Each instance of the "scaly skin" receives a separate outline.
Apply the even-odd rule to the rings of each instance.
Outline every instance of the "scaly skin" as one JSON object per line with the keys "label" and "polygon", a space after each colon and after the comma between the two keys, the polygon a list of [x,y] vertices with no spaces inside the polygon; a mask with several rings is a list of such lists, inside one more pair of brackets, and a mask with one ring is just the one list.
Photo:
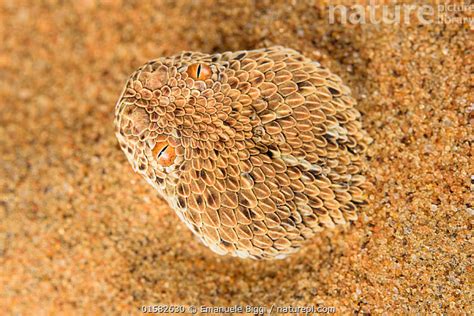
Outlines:
{"label": "scaly skin", "polygon": [[318,231],[357,219],[356,204],[363,202],[364,181],[362,156],[368,144],[361,128],[359,112],[354,108],[355,102],[339,77],[293,50],[281,47],[272,47],[266,49],[232,52],[211,55],[194,52],[186,52],[148,62],[131,75],[116,106],[115,115],[116,135],[121,147],[135,171],[141,174],[168,202],[182,221],[214,252],[258,259],[282,258],[295,251]]}

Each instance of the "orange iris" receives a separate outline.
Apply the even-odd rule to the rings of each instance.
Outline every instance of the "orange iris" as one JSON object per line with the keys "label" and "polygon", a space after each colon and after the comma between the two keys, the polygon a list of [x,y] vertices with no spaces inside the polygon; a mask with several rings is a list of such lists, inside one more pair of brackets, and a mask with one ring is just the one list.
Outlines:
{"label": "orange iris", "polygon": [[174,161],[176,156],[175,149],[167,140],[163,140],[165,141],[157,142],[156,144],[152,151],[153,155],[157,160],[158,164],[159,164],[164,167],[167,167],[173,164]]}
{"label": "orange iris", "polygon": [[212,73],[211,69],[209,65],[196,63],[197,64],[193,64],[189,65],[186,72],[191,78],[195,80],[199,80],[203,81],[210,78],[212,74]]}

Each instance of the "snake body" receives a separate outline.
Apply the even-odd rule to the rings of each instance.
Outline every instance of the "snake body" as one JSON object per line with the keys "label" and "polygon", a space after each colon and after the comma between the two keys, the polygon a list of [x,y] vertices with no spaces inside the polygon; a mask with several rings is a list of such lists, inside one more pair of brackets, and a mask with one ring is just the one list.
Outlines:
{"label": "snake body", "polygon": [[321,230],[357,219],[357,204],[364,201],[363,154],[367,146],[359,115],[349,91],[338,76],[294,50],[278,46],[263,49],[210,54],[186,52],[149,61],[131,75],[116,105],[115,114],[116,135],[120,145],[134,170],[143,176],[171,206],[179,217],[200,240],[216,253],[256,259],[271,259],[282,258],[300,248],[303,243]]}

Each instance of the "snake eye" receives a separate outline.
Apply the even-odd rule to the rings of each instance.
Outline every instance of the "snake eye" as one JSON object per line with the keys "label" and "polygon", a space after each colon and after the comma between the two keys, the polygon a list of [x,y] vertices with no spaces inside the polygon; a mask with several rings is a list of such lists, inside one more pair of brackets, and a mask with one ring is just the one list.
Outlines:
{"label": "snake eye", "polygon": [[176,157],[176,155],[174,147],[170,145],[168,141],[158,141],[152,151],[153,155],[159,164],[164,167],[168,167],[168,166],[172,165]]}
{"label": "snake eye", "polygon": [[212,73],[210,66],[206,64],[201,64],[195,63],[197,64],[193,64],[189,65],[186,72],[192,79],[197,80],[201,80],[203,81],[210,78]]}

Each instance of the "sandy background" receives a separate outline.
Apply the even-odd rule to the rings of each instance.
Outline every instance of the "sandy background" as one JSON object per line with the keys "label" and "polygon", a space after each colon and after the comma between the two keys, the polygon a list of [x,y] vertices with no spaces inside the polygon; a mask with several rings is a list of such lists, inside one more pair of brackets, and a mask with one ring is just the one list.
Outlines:
{"label": "sandy background", "polygon": [[[272,3],[239,1],[191,1],[137,2],[49,1],[43,5],[1,0],[0,5],[0,305],[1,314],[136,312],[141,304],[247,305],[305,305],[336,306],[338,313],[425,312],[469,313],[473,311],[473,198],[471,177],[474,173],[472,141],[474,117],[467,109],[473,104],[472,49],[473,36],[467,24],[454,23],[419,26],[415,19],[410,25],[329,25],[325,5],[302,1]],[[127,76],[146,60],[188,49],[208,52],[256,48],[281,43],[301,51],[339,74],[353,90],[366,128],[374,141],[369,151],[367,175],[373,186],[368,193],[370,203],[362,210],[359,220],[349,229],[324,232],[302,251],[284,261],[256,262],[218,256],[199,244],[170,209],[139,176],[133,173],[113,135],[113,109]]]}

